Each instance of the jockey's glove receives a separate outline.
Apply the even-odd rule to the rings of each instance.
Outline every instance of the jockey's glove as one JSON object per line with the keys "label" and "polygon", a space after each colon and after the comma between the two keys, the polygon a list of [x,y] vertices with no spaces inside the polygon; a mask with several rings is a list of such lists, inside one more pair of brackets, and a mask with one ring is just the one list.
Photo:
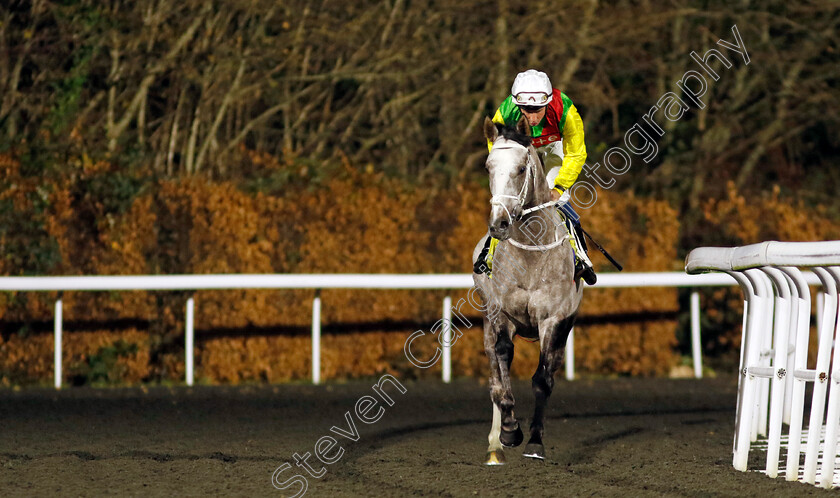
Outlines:
{"label": "jockey's glove", "polygon": [[555,186],[554,189],[556,191],[560,194],[560,198],[555,202],[555,205],[560,206],[566,204],[570,201],[570,192],[566,190],[559,186]]}

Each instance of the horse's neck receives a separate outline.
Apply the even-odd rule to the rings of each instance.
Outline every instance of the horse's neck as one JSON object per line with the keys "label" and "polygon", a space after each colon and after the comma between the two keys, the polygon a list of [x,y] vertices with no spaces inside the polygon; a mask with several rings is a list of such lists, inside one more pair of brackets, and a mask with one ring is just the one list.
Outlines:
{"label": "horse's neck", "polygon": [[528,196],[525,200],[523,207],[528,208],[533,207],[550,201],[550,190],[547,183],[543,166],[538,154],[531,146],[528,151],[529,153],[533,179],[531,180],[533,183],[532,187],[529,191]]}
{"label": "horse's neck", "polygon": [[[554,211],[554,207],[547,207],[532,212],[524,216],[517,225],[518,230],[527,225],[530,232],[527,236],[535,243],[546,244],[555,241],[555,227],[559,222],[559,217]],[[549,202],[551,198],[550,190],[546,179],[541,160],[535,150],[529,148],[529,154],[531,154],[533,181],[533,188],[529,194],[529,198],[525,200],[524,208],[531,208]],[[535,237],[536,227],[540,224],[529,225],[529,221],[535,218],[540,218],[545,229],[542,234]]]}
{"label": "horse's neck", "polygon": [[[546,207],[523,216],[518,223],[514,225],[516,232],[515,239],[520,242],[530,245],[535,244],[546,245],[555,242],[556,238],[556,229],[562,224],[562,220],[554,207]],[[540,222],[536,222],[537,218]]]}

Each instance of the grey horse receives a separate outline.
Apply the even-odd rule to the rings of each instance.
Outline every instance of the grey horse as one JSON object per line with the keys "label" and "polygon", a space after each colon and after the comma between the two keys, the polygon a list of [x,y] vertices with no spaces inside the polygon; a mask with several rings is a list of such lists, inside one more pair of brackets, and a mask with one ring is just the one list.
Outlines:
{"label": "grey horse", "polygon": [[540,459],[546,458],[543,441],[545,406],[554,386],[554,374],[561,364],[567,339],[576,318],[582,296],[583,284],[574,278],[574,251],[569,241],[569,235],[550,200],[550,191],[538,153],[530,141],[530,128],[523,118],[514,129],[500,126],[485,118],[484,135],[494,145],[486,161],[492,198],[488,233],[477,245],[473,254],[473,262],[483,247],[487,237],[492,236],[500,240],[494,254],[491,277],[484,273],[474,275],[475,284],[484,302],[484,347],[490,363],[490,392],[493,405],[493,416],[486,461],[487,465],[505,464],[503,446],[514,447],[522,443],[523,433],[514,414],[515,402],[511,387],[510,370],[514,352],[513,338],[517,335],[527,339],[540,340],[539,364],[532,378],[532,385],[536,401],[529,439],[523,456]]}

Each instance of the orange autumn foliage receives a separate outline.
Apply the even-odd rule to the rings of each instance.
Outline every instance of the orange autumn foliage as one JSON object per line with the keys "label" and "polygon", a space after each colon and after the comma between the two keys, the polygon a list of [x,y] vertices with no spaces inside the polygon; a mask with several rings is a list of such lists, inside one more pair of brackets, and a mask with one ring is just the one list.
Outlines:
{"label": "orange autumn foliage", "polygon": [[[37,216],[61,258],[52,271],[61,274],[300,273],[468,273],[472,249],[486,229],[489,193],[476,183],[462,182],[450,188],[424,188],[376,173],[361,173],[344,164],[338,173],[313,186],[294,182],[280,194],[264,192],[250,193],[231,182],[214,182],[200,178],[149,183],[122,205],[84,193],[70,180],[49,183],[20,177],[14,162],[0,155],[0,165],[17,186],[2,193],[21,212],[28,212],[40,189],[48,200]],[[184,292],[64,293],[64,319],[74,326],[66,332],[67,342],[80,341],[67,360],[83,366],[118,340],[135,345],[137,350],[119,355],[114,376],[121,382],[162,381],[183,379],[184,304],[189,294],[195,296],[197,337],[196,376],[209,383],[270,382],[305,379],[311,375],[309,328],[313,291],[245,290]],[[441,314],[441,299],[449,293],[456,304],[467,291],[402,291],[326,290],[321,293],[323,314],[322,378],[337,379],[392,373],[407,377],[437,377],[440,365],[422,371],[409,363],[403,352],[403,342],[414,329],[429,330]],[[586,289],[576,335],[576,365],[582,374],[663,375],[675,364],[677,293],[674,289]],[[631,271],[662,271],[682,269],[677,253],[680,224],[677,212],[665,202],[605,191],[591,209],[580,212],[585,228]],[[3,294],[0,309],[4,323],[34,323],[30,329],[0,333],[0,379],[6,383],[48,382],[51,362],[50,322],[55,294]],[[730,198],[706,205],[708,219],[726,230],[768,238],[837,237],[837,224],[802,206],[790,206],[777,194],[752,205],[731,192]],[[479,314],[468,305],[463,309],[473,322],[453,348],[453,369],[456,376],[487,376]],[[537,345],[518,341],[513,375],[530,378],[538,357]],[[114,173],[108,164],[90,163],[79,174],[85,185],[93,185]],[[612,271],[610,264],[595,251],[589,251],[599,272]],[[416,343],[417,354],[429,358],[434,351],[434,342]],[[288,167],[263,156],[258,160],[271,171]],[[2,261],[4,274],[17,274],[15,268]]]}

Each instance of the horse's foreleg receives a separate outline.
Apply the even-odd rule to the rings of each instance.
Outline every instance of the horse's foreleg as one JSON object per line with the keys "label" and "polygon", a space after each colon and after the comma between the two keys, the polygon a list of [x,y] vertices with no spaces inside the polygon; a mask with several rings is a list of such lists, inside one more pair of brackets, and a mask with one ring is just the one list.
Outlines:
{"label": "horse's foreleg", "polygon": [[554,374],[561,364],[564,356],[566,340],[576,317],[572,316],[565,319],[553,326],[549,326],[541,342],[541,352],[538,366],[532,378],[532,386],[535,398],[535,407],[534,416],[530,428],[530,437],[524,452],[524,456],[539,459],[545,459],[545,451],[542,439],[544,431],[544,419],[547,402],[552,392],[554,384]]}
{"label": "horse's foreleg", "polygon": [[489,444],[485,461],[485,465],[501,465],[506,462],[503,451],[502,445],[500,441],[501,423],[501,411],[495,401],[493,404],[493,414],[491,430],[488,437]]}
{"label": "horse's foreleg", "polygon": [[495,350],[495,345],[497,333],[489,320],[485,319],[484,324],[484,334],[485,350],[490,366],[490,376],[489,381],[491,402],[493,406],[492,426],[488,438],[488,446],[485,465],[503,465],[505,461],[503,449],[500,439],[502,420],[500,405],[503,395],[503,391],[498,359]]}
{"label": "horse's foreleg", "polygon": [[[553,375],[550,374],[553,361],[546,359],[546,355],[541,351],[540,360],[536,371],[532,378],[532,387],[535,398],[535,409],[534,414],[530,428],[530,437],[523,454],[527,457],[541,459],[545,459],[545,452],[542,439],[544,428],[544,421],[545,409],[549,397],[553,389],[554,382]],[[559,363],[563,353],[561,349],[555,361]]]}
{"label": "horse's foreleg", "polygon": [[505,463],[503,451],[503,445],[510,446],[509,442],[515,442],[516,437],[510,439],[510,431],[504,431],[504,421],[506,417],[513,419],[515,428],[513,432],[519,429],[519,440],[517,444],[521,443],[522,436],[512,412],[514,403],[509,376],[509,369],[512,358],[512,344],[508,347],[500,346],[499,342],[511,342],[506,332],[497,330],[489,321],[485,319],[485,351],[490,364],[490,393],[493,406],[493,416],[491,430],[488,436],[489,443],[485,465],[499,465]]}
{"label": "horse's foreleg", "polygon": [[497,335],[496,342],[493,348],[498,364],[500,386],[495,393],[494,401],[501,411],[501,424],[500,440],[503,445],[509,447],[515,447],[522,443],[524,437],[514,413],[515,400],[513,395],[510,377],[510,367],[512,363],[514,352],[514,347],[509,334],[504,331]]}
{"label": "horse's foreleg", "polygon": [[500,404],[502,396],[502,391],[499,368],[499,363],[495,353],[494,348],[486,348],[486,352],[490,365],[491,376],[489,380],[490,390],[490,395],[493,408],[492,424],[488,439],[489,446],[487,452],[487,458],[485,464],[490,465],[500,465],[505,463],[502,445],[499,438],[501,429],[501,413]]}

